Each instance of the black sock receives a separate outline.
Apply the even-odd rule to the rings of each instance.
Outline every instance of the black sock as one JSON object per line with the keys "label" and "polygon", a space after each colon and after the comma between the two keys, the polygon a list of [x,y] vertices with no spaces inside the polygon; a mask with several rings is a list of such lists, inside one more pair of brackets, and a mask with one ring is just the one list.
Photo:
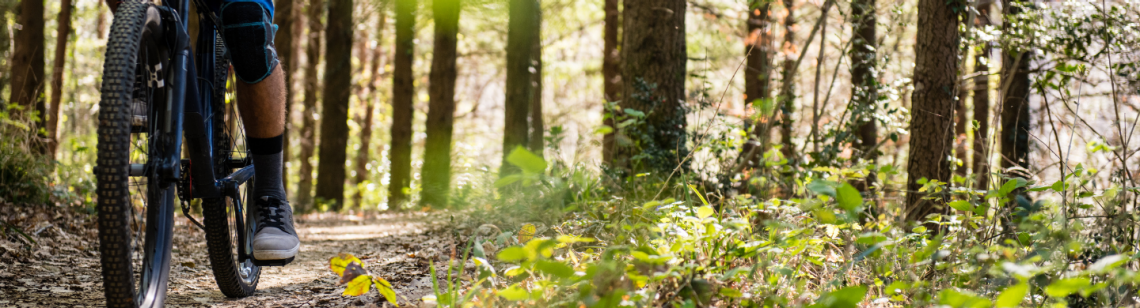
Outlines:
{"label": "black sock", "polygon": [[256,198],[265,197],[272,197],[283,201],[287,201],[282,179],[283,151],[283,135],[267,138],[259,138],[247,137],[247,145],[250,151],[252,162],[255,167],[255,173],[254,194]]}

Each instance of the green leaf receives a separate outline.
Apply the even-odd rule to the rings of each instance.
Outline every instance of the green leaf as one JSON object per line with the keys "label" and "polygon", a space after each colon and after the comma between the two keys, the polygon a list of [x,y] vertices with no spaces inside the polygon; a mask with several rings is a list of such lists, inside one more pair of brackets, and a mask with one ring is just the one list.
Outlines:
{"label": "green leaf", "polygon": [[837,194],[834,183],[829,182],[824,180],[813,180],[811,183],[807,184],[807,188],[817,194],[826,195],[834,198]]}
{"label": "green leaf", "polygon": [[1074,278],[1068,278],[1055,281],[1045,288],[1045,293],[1052,297],[1061,298],[1080,291],[1091,286],[1090,279],[1085,277],[1076,277]]}
{"label": "green leaf", "polygon": [[523,179],[523,176],[520,174],[514,174],[502,177],[495,182],[494,185],[497,188],[501,188],[510,185]]}
{"label": "green leaf", "polygon": [[1024,299],[1028,290],[1027,283],[1023,282],[1007,288],[997,297],[995,308],[1013,307],[1019,307],[1021,303]]}
{"label": "green leaf", "polygon": [[688,186],[695,195],[697,195],[704,205],[707,206],[709,205],[708,201],[705,198],[697,189],[695,185],[689,184]]}
{"label": "green leaf", "polygon": [[540,157],[532,153],[521,146],[517,146],[507,157],[507,162],[518,167],[527,173],[538,174],[544,173],[547,167],[546,162]]}
{"label": "green leaf", "polygon": [[738,290],[730,288],[725,288],[723,287],[719,289],[718,293],[722,296],[732,298],[738,298],[743,296],[742,292]]}
{"label": "green leaf", "polygon": [[537,260],[535,264],[535,269],[540,272],[553,276],[565,279],[573,277],[575,273],[574,269],[568,265],[560,262],[547,260]]}
{"label": "green leaf", "polygon": [[397,301],[396,294],[391,284],[386,280],[382,278],[378,277],[373,277],[373,283],[378,291],[388,302],[397,307],[399,307]]}
{"label": "green leaf", "polygon": [[864,233],[857,237],[856,243],[866,245],[873,245],[887,240],[887,237],[880,233],[876,232],[868,232]]}
{"label": "green leaf", "polygon": [[954,289],[946,289],[940,292],[939,291],[940,304],[952,307],[973,308],[983,308],[990,307],[991,303],[988,299],[979,297],[967,291],[958,291]]}
{"label": "green leaf", "polygon": [[848,211],[854,211],[863,204],[863,199],[858,190],[849,183],[845,183],[836,190],[837,194],[837,200],[840,207]]}
{"label": "green leaf", "polygon": [[697,209],[697,217],[702,220],[713,215],[715,211],[712,207],[708,206],[702,206]]}
{"label": "green leaf", "polygon": [[819,208],[813,211],[815,218],[817,221],[823,224],[833,224],[837,221],[835,214],[830,210],[822,208]]}
{"label": "green leaf", "polygon": [[504,289],[497,291],[498,295],[508,300],[514,301],[525,300],[529,298],[530,293],[525,289],[520,287],[516,284]]}
{"label": "green leaf", "polygon": [[628,115],[639,118],[645,117],[645,113],[634,109],[628,108],[624,109],[624,111],[627,115]]}
{"label": "green leaf", "polygon": [[832,308],[856,308],[866,295],[867,287],[863,286],[851,286],[824,294],[816,303],[809,307]]}
{"label": "green leaf", "polygon": [[974,206],[967,201],[961,200],[957,200],[959,201],[954,201],[949,203],[949,206],[954,209],[966,212],[971,212],[974,210]]}
{"label": "green leaf", "polygon": [[597,134],[602,134],[602,135],[611,133],[615,130],[613,128],[607,125],[602,125],[602,126],[596,129],[594,133]]}
{"label": "green leaf", "polygon": [[500,261],[509,262],[513,262],[522,260],[526,259],[528,255],[525,249],[517,246],[513,246],[504,249],[499,252],[497,256]]}

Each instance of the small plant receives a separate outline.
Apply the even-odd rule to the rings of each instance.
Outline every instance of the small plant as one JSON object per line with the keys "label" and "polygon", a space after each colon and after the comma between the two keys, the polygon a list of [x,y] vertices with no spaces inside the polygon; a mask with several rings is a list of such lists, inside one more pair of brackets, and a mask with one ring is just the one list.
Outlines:
{"label": "small plant", "polygon": [[392,285],[386,280],[380,277],[371,275],[364,267],[362,261],[351,254],[342,253],[337,256],[330,258],[329,264],[331,270],[341,278],[338,284],[347,284],[346,288],[342,295],[351,296],[360,296],[370,291],[373,286],[388,302],[398,307],[396,295]]}

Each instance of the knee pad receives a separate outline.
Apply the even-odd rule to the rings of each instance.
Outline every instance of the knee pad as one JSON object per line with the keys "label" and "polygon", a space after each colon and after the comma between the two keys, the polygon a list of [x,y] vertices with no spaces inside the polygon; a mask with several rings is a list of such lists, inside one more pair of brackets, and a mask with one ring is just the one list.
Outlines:
{"label": "knee pad", "polygon": [[238,78],[247,83],[253,84],[261,81],[269,75],[279,62],[277,57],[273,42],[277,26],[272,23],[271,17],[265,8],[256,1],[240,1],[226,2],[220,9],[220,21],[222,25],[222,35],[227,49],[226,53],[231,62]]}

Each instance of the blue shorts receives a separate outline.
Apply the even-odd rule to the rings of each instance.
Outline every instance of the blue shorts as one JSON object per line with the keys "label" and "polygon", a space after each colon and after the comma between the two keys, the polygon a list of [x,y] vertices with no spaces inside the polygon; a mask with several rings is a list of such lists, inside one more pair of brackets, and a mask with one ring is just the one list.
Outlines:
{"label": "blue shorts", "polygon": [[223,4],[233,2],[254,2],[259,4],[268,11],[270,18],[274,18],[274,7],[273,0],[207,0],[207,6],[216,14],[220,14],[220,9]]}

